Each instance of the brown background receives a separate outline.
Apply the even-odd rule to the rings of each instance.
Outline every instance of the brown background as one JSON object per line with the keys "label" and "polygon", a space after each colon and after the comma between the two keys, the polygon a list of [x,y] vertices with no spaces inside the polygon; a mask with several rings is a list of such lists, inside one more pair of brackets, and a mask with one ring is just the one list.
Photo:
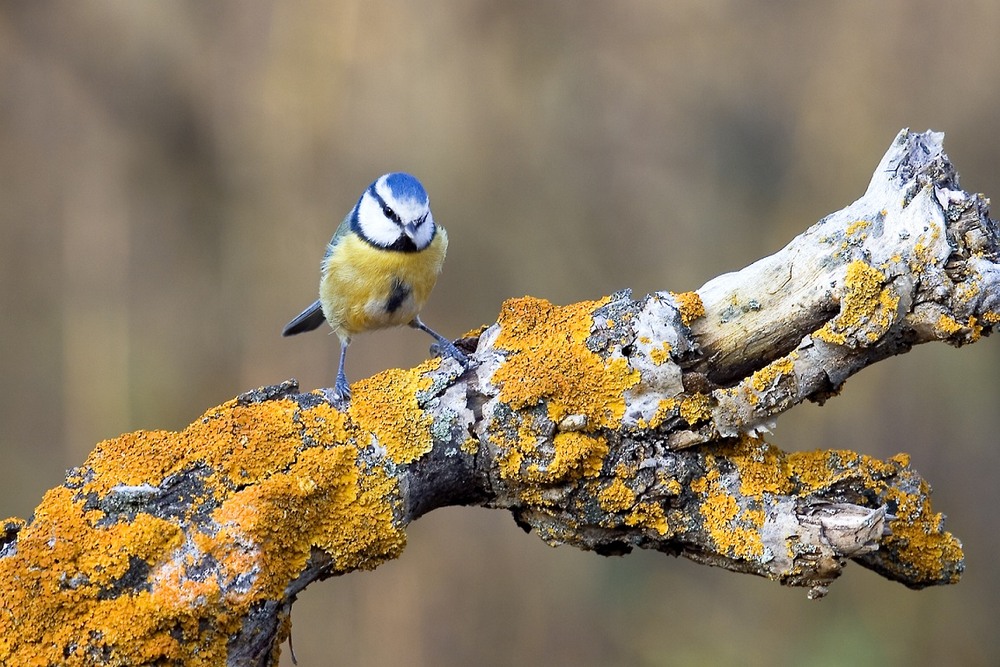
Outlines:
{"label": "brown background", "polygon": [[[883,152],[901,127],[940,129],[966,188],[999,196],[1000,6],[991,2],[740,2],[720,0],[605,2],[120,2],[5,2],[0,14],[0,515],[25,515],[100,439],[138,428],[182,428],[205,409],[249,388],[296,376],[306,389],[332,384],[338,345],[326,334],[280,339],[281,326],[315,296],[322,246],[365,186],[383,171],[405,169],[420,176],[451,239],[451,253],[424,319],[451,337],[495,318],[503,298],[531,294],[563,304],[631,287],[637,292],[690,289],[773,251],[818,219],[860,196]],[[809,603],[803,592],[646,552],[614,559],[545,546],[500,512],[461,508],[434,512],[411,527],[409,548],[397,563],[312,586],[293,609],[295,647],[302,665],[584,665],[763,664],[771,665],[996,664],[1000,661],[998,531],[998,340],[959,350],[933,344],[865,371],[826,407],[804,406],[781,421],[773,440],[785,449],[849,448],[885,457],[904,450],[935,487],[936,504],[965,543],[968,570],[960,585],[915,593],[852,566],[825,601]],[[423,359],[429,340],[410,330],[361,337],[353,348],[348,369],[354,378]]]}

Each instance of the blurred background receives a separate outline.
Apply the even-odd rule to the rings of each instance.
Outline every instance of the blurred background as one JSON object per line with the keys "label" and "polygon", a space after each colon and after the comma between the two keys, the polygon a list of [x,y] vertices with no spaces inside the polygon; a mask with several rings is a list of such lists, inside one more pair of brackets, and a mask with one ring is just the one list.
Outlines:
{"label": "blurred background", "polygon": [[[942,130],[965,189],[999,196],[1000,4],[993,2],[596,1],[141,2],[88,0],[75,2],[4,2],[0,19],[0,516],[25,516],[99,440],[135,429],[181,429],[207,409],[247,389],[297,377],[305,390],[332,384],[338,346],[322,333],[282,340],[280,328],[315,297],[323,245],[367,184],[382,172],[405,169],[421,177],[451,241],[446,267],[424,316],[429,325],[452,337],[495,319],[502,299],[529,294],[564,304],[630,287],[637,292],[690,290],[776,250],[817,220],[861,196],[883,152],[901,128]],[[935,505],[965,545],[968,571],[957,586],[914,592],[853,565],[822,602],[808,602],[804,591],[647,552],[616,559],[546,546],[497,511],[450,507],[413,524],[408,549],[396,563],[311,586],[292,610],[299,665],[1000,665],[998,531],[999,341],[987,339],[963,350],[932,344],[864,371],[825,407],[802,406],[781,420],[773,441],[785,449],[846,448],[886,457],[903,450],[935,488]],[[352,348],[348,371],[352,379],[424,359],[429,339],[409,330],[363,336]]]}

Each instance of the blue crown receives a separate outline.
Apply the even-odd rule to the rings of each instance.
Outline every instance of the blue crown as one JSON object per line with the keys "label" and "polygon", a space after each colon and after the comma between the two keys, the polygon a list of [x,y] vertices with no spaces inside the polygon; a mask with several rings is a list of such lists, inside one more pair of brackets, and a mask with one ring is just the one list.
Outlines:
{"label": "blue crown", "polygon": [[401,201],[411,200],[421,203],[427,203],[428,196],[422,184],[413,176],[409,174],[399,172],[386,175],[386,184],[395,199]]}

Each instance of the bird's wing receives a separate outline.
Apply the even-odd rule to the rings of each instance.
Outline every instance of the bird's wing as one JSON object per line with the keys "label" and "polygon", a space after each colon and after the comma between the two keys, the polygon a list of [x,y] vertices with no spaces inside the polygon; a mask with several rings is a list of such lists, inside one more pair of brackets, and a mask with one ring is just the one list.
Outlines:
{"label": "bird's wing", "polygon": [[[318,299],[287,324],[282,332],[283,337],[314,330],[326,321],[325,316],[322,310],[321,303]],[[327,246],[321,266],[322,271],[326,272],[326,263],[333,250],[351,231],[351,219],[354,213],[353,209],[338,227]]]}
{"label": "bird's wing", "polygon": [[317,300],[298,315],[285,326],[282,332],[282,336],[289,336],[313,330],[320,326],[326,320],[319,300]]}
{"label": "bird's wing", "polygon": [[323,260],[323,265],[335,247],[348,235],[353,232],[352,225],[352,218],[356,211],[352,210],[345,218],[338,227],[335,232],[326,248]]}

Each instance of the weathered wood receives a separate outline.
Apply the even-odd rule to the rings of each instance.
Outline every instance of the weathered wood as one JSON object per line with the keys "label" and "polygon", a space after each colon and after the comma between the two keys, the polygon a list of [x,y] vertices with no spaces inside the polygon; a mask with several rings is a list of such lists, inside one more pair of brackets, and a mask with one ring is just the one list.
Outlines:
{"label": "weathered wood", "polygon": [[547,541],[614,555],[645,547],[808,589],[812,597],[822,596],[851,559],[912,588],[957,582],[963,568],[962,548],[930,506],[930,489],[901,454],[884,461],[848,451],[784,453],[760,437],[781,413],[806,399],[822,402],[837,392],[848,376],[877,361],[934,339],[957,345],[976,341],[1000,320],[998,233],[983,197],[962,192],[937,134],[902,132],[893,142],[862,199],[817,223],[776,254],[685,294],[658,293],[636,300],[627,293],[561,307],[531,297],[508,301],[494,324],[460,342],[476,362],[467,372],[451,359],[431,360],[411,370],[390,370],[355,384],[348,411],[335,410],[319,391],[302,395],[294,381],[250,392],[213,409],[181,432],[135,432],[101,443],[61,486],[48,492],[30,520],[7,519],[0,541],[0,663],[275,665],[295,596],[313,581],[377,565],[402,553],[407,523],[438,507],[469,503],[510,510],[518,524]]}

